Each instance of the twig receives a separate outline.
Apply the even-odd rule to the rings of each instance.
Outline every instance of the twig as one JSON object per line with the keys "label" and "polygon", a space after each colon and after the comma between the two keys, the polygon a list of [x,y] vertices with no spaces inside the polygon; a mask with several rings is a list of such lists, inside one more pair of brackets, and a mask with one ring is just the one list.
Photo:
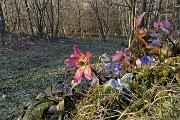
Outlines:
{"label": "twig", "polygon": [[176,44],[170,39],[168,35],[166,36],[168,41],[174,45],[172,46],[176,46]]}

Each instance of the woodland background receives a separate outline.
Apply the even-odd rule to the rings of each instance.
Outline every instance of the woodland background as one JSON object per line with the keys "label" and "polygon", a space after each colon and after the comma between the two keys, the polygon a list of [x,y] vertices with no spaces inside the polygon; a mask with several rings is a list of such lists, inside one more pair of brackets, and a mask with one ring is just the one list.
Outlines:
{"label": "woodland background", "polygon": [[[0,5],[0,27],[1,39],[0,46],[14,46],[14,44],[22,44],[23,40],[11,40],[12,36],[20,36],[35,35],[45,39],[51,40],[58,37],[67,37],[69,36],[85,38],[86,37],[99,37],[104,40],[107,38],[118,38],[123,37],[127,38],[130,34],[131,24],[131,16],[133,0],[1,0]],[[169,20],[173,23],[176,30],[180,30],[180,0],[136,0],[136,7],[137,15],[143,12],[147,12],[145,19],[143,19],[141,27],[152,28],[154,21],[161,21],[165,19]],[[6,33],[10,34],[10,38],[3,38]]]}

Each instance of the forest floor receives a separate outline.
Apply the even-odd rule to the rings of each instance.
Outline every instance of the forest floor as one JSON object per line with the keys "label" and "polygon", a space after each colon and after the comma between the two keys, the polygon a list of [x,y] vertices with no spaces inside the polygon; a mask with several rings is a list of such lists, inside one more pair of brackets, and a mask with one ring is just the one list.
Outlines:
{"label": "forest floor", "polygon": [[64,62],[73,52],[73,44],[76,43],[79,49],[84,53],[88,50],[92,53],[91,62],[93,63],[97,61],[99,56],[105,53],[107,53],[110,57],[114,54],[116,50],[120,50],[123,46],[127,46],[127,41],[116,39],[110,39],[105,42],[99,39],[86,39],[64,38],[59,40],[55,42],[45,42],[40,40],[35,42],[35,44],[27,48],[23,49],[19,49],[11,52],[7,54],[0,54],[0,120],[9,120],[16,119],[20,115],[22,111],[24,106],[28,104],[30,101],[34,100],[38,93],[45,90],[49,86],[57,81],[62,73],[62,71],[65,66]]}

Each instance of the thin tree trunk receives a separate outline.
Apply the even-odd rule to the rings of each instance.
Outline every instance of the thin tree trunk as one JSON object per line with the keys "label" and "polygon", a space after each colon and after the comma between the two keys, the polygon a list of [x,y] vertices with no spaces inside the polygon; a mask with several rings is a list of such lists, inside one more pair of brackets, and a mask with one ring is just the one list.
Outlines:
{"label": "thin tree trunk", "polygon": [[[146,6],[147,4],[147,0],[143,0],[143,7],[142,12],[146,12],[147,8]],[[142,18],[141,27],[145,27],[145,21],[147,20],[143,19]]]}
{"label": "thin tree trunk", "polygon": [[152,13],[149,11],[153,10],[153,6],[154,8],[153,4],[154,0],[151,0],[149,5],[148,12],[146,16],[147,16],[146,19],[147,17],[146,21],[146,25],[145,23],[146,28],[151,28],[152,26],[152,22],[151,24],[152,20],[151,22],[152,17],[151,19]]}
{"label": "thin tree trunk", "polygon": [[5,46],[5,42],[4,37],[6,27],[4,26],[6,26],[5,23],[3,12],[2,5],[0,1],[0,47],[4,47]]}
{"label": "thin tree trunk", "polygon": [[51,9],[51,19],[50,21],[51,25],[50,23],[51,33],[51,38],[55,37],[54,36],[54,8],[53,1],[51,0],[50,7],[51,5],[50,11]]}
{"label": "thin tree trunk", "polygon": [[27,0],[25,0],[25,4],[28,15],[29,23],[32,35],[34,34],[34,32],[31,18],[30,13],[30,11]]}
{"label": "thin tree trunk", "polygon": [[58,0],[58,7],[57,11],[58,9],[57,13],[58,17],[57,15],[57,21],[55,33],[55,36],[57,39],[59,31],[60,19],[60,7],[61,5],[60,0]]}
{"label": "thin tree trunk", "polygon": [[155,17],[153,18],[155,18],[154,21],[158,21],[159,11],[160,13],[161,8],[162,0],[160,0],[159,3],[159,8],[157,12]]}
{"label": "thin tree trunk", "polygon": [[97,22],[98,22],[99,29],[102,40],[106,40],[106,37],[104,29],[103,21],[100,15],[98,7],[98,0],[95,0],[95,1],[94,5],[92,2],[92,4],[90,3],[91,6],[95,13]]}
{"label": "thin tree trunk", "polygon": [[17,14],[17,19],[18,27],[17,25],[18,30],[17,28],[18,35],[20,32],[21,25],[20,14],[20,8],[21,0],[19,4],[19,1],[18,4],[16,0],[15,1],[15,7]]}
{"label": "thin tree trunk", "polygon": [[135,10],[136,12],[135,8],[136,4],[135,6],[136,2],[136,0],[132,0],[131,7],[132,5],[131,9],[132,7],[131,14],[131,21],[130,19],[131,23],[131,33],[129,39],[129,48],[131,46],[131,42],[134,37],[135,25],[135,19],[134,21],[135,17],[135,12],[136,14]]}

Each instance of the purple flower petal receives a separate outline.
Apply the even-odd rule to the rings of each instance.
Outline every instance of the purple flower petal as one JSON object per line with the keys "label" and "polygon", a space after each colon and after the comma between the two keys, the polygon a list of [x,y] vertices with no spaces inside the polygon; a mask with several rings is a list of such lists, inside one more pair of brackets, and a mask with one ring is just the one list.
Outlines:
{"label": "purple flower petal", "polygon": [[105,65],[106,69],[110,69],[111,65],[112,64],[108,63]]}
{"label": "purple flower petal", "polygon": [[99,73],[103,71],[103,68],[101,67],[100,66],[98,71]]}
{"label": "purple flower petal", "polygon": [[164,27],[167,29],[171,29],[172,27],[172,25],[167,19],[163,21]]}
{"label": "purple flower petal", "polygon": [[116,74],[119,74],[120,70],[120,67],[118,63],[114,65],[114,67]]}
{"label": "purple flower petal", "polygon": [[142,66],[146,65],[150,65],[151,61],[152,62],[154,61],[149,57],[151,56],[143,56],[141,59]]}

